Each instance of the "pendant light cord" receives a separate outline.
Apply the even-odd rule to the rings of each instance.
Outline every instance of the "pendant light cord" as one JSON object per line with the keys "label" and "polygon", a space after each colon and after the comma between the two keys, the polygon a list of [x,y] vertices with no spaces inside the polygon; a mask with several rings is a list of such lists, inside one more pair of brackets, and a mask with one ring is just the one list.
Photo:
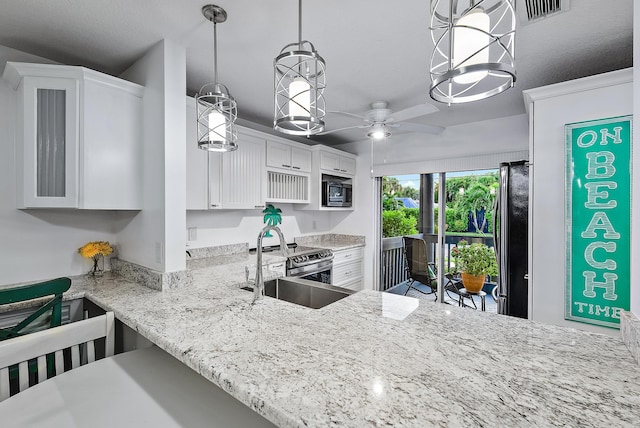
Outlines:
{"label": "pendant light cord", "polygon": [[300,50],[302,50],[302,0],[299,0],[299,29],[298,33],[299,45]]}
{"label": "pendant light cord", "polygon": [[214,35],[213,39],[214,55],[214,82],[216,86],[216,90],[217,90],[218,80],[217,57],[217,25],[215,17],[212,19],[214,26]]}

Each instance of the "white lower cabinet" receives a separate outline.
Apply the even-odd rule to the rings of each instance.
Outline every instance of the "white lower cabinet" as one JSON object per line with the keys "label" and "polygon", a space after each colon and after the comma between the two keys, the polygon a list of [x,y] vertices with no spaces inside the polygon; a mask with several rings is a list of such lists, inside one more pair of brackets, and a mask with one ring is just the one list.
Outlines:
{"label": "white lower cabinet", "polygon": [[359,290],[363,289],[363,255],[364,251],[363,247],[341,250],[333,250],[334,255],[332,275],[332,285],[355,290]]}

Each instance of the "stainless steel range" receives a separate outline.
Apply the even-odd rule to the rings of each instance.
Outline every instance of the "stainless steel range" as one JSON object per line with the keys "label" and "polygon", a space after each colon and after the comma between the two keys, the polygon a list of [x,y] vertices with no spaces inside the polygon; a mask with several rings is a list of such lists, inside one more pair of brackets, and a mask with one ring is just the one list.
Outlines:
{"label": "stainless steel range", "polygon": [[289,250],[289,254],[286,265],[286,276],[301,278],[324,283],[331,284],[333,252],[329,249],[316,248],[310,247],[298,246]]}

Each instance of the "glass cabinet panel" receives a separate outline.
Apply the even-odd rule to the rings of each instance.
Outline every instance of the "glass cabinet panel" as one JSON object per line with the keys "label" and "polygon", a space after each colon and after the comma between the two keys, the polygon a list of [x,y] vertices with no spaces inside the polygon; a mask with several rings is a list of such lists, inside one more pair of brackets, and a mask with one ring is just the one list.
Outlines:
{"label": "glass cabinet panel", "polygon": [[65,177],[66,111],[66,90],[54,89],[45,89],[37,88],[36,135],[36,196],[41,197],[65,197]]}
{"label": "glass cabinet panel", "polygon": [[20,148],[18,157],[23,167],[17,174],[23,180],[18,192],[18,208],[36,208],[40,207],[55,208],[78,208],[78,173],[79,97],[78,79],[24,76],[19,87],[23,110],[22,123],[23,135],[17,138]]}

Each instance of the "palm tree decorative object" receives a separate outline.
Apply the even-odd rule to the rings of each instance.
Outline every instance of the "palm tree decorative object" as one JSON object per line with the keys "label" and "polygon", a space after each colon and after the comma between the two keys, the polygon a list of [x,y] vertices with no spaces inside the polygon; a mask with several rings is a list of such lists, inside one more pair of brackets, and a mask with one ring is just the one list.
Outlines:
{"label": "palm tree decorative object", "polygon": [[[262,212],[265,214],[263,218],[264,223],[272,226],[276,226],[282,222],[281,209],[277,208],[270,204],[269,203]],[[263,237],[272,237],[270,231],[267,231]]]}

